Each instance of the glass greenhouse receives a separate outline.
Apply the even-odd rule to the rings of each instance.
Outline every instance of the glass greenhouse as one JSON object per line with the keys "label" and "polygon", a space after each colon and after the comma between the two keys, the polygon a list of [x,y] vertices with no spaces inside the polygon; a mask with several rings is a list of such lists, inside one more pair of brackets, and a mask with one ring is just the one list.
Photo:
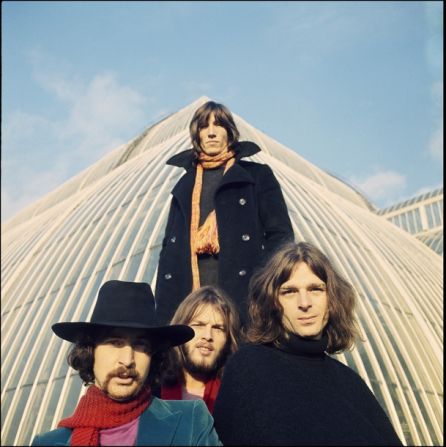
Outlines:
{"label": "glass greenhouse", "polygon": [[[84,390],[77,372],[68,367],[66,360],[69,343],[57,338],[51,331],[51,324],[61,321],[84,321],[89,320],[100,284],[110,279],[149,282],[154,287],[158,258],[170,203],[170,191],[184,171],[164,164],[172,155],[190,147],[188,126],[194,111],[209,98],[202,97],[178,112],[153,125],[132,141],[115,149],[99,161],[5,223],[2,229],[1,384],[2,445],[29,445],[35,434],[54,428],[60,419],[71,414]],[[413,236],[375,213],[372,205],[350,186],[320,169],[235,115],[242,140],[252,140],[263,149],[252,160],[270,165],[282,187],[297,239],[314,243],[331,258],[337,267],[354,285],[359,296],[358,317],[366,340],[351,351],[337,357],[361,375],[386,411],[405,445],[443,445],[443,283],[442,258]]]}

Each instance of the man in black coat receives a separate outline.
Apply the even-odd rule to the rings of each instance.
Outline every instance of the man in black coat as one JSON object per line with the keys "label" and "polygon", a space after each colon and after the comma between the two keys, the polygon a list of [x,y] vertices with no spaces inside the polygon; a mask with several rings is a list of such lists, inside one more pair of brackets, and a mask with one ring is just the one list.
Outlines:
{"label": "man in black coat", "polygon": [[291,243],[281,248],[253,278],[249,294],[249,323],[247,336],[250,343],[239,349],[226,364],[213,415],[217,432],[224,445],[363,446],[401,446],[401,442],[386,414],[366,384],[356,372],[327,354],[338,353],[350,348],[359,334],[354,315],[355,295],[353,287],[338,274],[324,254],[310,244],[302,242],[298,244]]}
{"label": "man in black coat", "polygon": [[157,311],[163,323],[169,321],[183,299],[191,292],[205,285],[219,286],[233,299],[239,310],[242,322],[246,319],[246,299],[249,281],[254,271],[281,243],[295,239],[280,185],[268,165],[240,160],[261,151],[253,142],[238,142],[239,133],[229,110],[223,105],[208,101],[196,111],[189,126],[193,148],[174,155],[167,163],[171,165],[184,168],[186,172],[172,190],[172,200],[159,260],[156,290]]}

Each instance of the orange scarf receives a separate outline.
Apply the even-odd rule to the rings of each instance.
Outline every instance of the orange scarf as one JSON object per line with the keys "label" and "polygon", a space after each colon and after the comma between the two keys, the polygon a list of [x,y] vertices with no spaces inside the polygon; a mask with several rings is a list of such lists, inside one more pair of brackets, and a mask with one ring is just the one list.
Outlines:
{"label": "orange scarf", "polygon": [[202,226],[199,228],[200,214],[200,201],[202,186],[203,169],[210,169],[225,165],[224,174],[235,162],[235,151],[229,150],[212,157],[202,152],[199,155],[197,166],[195,182],[192,194],[191,224],[190,231],[191,260],[193,285],[191,290],[195,290],[200,287],[200,283],[197,254],[205,254],[203,253],[215,254],[220,251],[218,236],[218,230],[215,210],[211,211]]}

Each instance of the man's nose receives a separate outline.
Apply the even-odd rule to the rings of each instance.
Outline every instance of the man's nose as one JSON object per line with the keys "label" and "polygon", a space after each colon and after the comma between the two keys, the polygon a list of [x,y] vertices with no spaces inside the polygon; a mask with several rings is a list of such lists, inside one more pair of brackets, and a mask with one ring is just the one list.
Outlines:
{"label": "man's nose", "polygon": [[203,338],[205,338],[207,340],[212,340],[212,329],[210,325],[206,325],[203,332]]}
{"label": "man's nose", "polygon": [[298,305],[299,309],[306,310],[310,308],[312,306],[311,299],[307,291],[305,290],[300,290],[299,292],[298,301]]}
{"label": "man's nose", "polygon": [[214,124],[209,124],[208,128],[207,129],[208,137],[215,137],[216,135],[215,128]]}
{"label": "man's nose", "polygon": [[118,362],[127,367],[133,366],[134,362],[134,350],[132,346],[131,345],[127,345],[123,347],[122,347],[119,352],[119,357]]}

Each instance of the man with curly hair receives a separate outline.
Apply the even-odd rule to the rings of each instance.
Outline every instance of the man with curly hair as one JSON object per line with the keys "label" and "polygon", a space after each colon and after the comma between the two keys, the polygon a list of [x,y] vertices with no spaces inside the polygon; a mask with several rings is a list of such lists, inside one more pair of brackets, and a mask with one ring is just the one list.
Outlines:
{"label": "man with curly hair", "polygon": [[355,290],[337,271],[327,257],[313,245],[303,242],[284,245],[253,278],[249,293],[249,322],[247,336],[249,343],[237,351],[226,364],[221,386],[214,410],[216,429],[224,445],[308,445],[363,446],[376,445],[387,446],[402,445],[386,414],[366,384],[355,371],[328,355],[349,349],[360,334],[355,318]]}
{"label": "man with curly hair", "polygon": [[73,415],[60,421],[57,429],[38,436],[33,440],[33,445],[43,446],[56,445],[88,446],[181,445],[221,445],[213,425],[213,419],[202,401],[165,401],[152,396],[151,384],[159,374],[159,368],[165,351],[169,348],[186,342],[193,337],[194,331],[186,325],[160,326],[156,317],[154,299],[149,284],[113,280],[107,282],[100,288],[96,305],[90,322],[66,322],[53,324],[52,328],[56,335],[75,344],[67,357],[69,365],[79,372],[81,378],[88,387],[86,392],[80,400]]}

